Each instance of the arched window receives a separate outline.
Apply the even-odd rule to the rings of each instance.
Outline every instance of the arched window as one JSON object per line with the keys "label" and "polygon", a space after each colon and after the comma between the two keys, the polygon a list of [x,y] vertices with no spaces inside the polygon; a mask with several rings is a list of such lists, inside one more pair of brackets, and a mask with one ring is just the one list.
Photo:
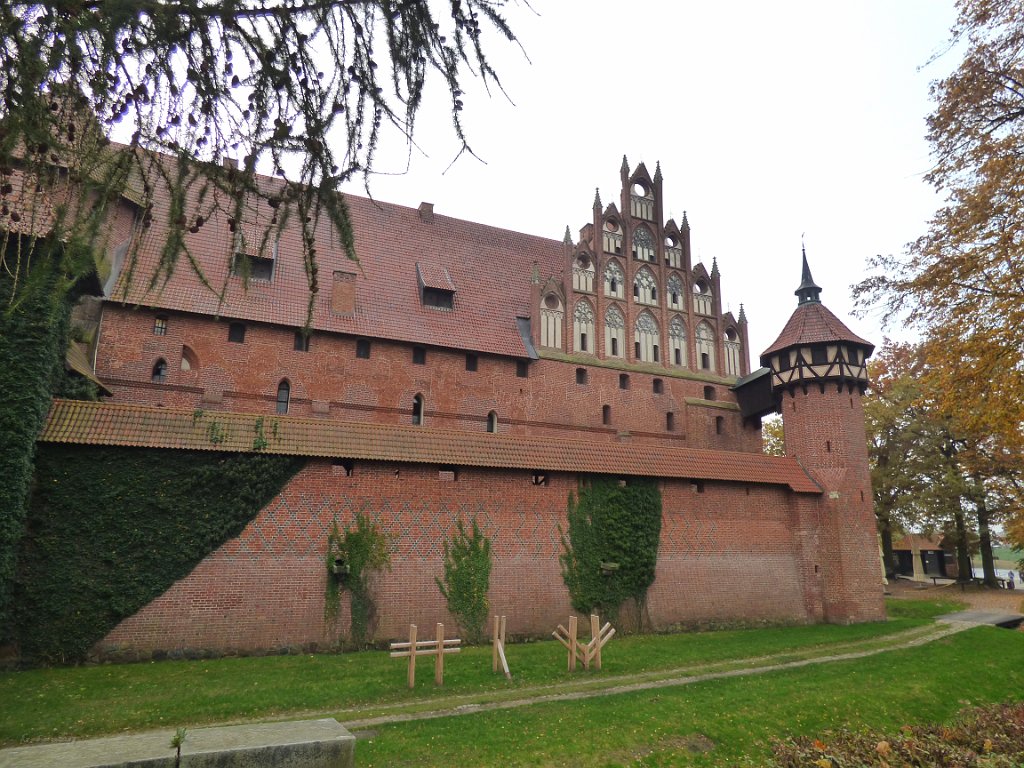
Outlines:
{"label": "arched window", "polygon": [[677,316],[672,318],[669,325],[669,336],[670,360],[672,365],[683,367],[688,367],[687,339],[687,332],[685,323],[681,317]]}
{"label": "arched window", "polygon": [[279,414],[288,414],[290,395],[290,383],[285,379],[280,382],[277,392],[276,411]]}
{"label": "arched window", "polygon": [[657,286],[655,278],[648,269],[642,268],[637,273],[634,279],[634,298],[637,303],[646,304],[657,304]]}
{"label": "arched window", "polygon": [[645,226],[642,225],[637,227],[633,234],[632,249],[632,253],[634,258],[641,261],[651,262],[655,262],[655,245],[653,236],[650,230]]}
{"label": "arched window", "polygon": [[667,281],[668,299],[668,306],[673,309],[683,309],[683,286],[681,278],[676,274],[671,274]]}
{"label": "arched window", "polygon": [[741,376],[741,345],[738,333],[734,328],[731,327],[725,330],[724,347],[726,375],[733,376]]}
{"label": "arched window", "polygon": [[540,342],[541,346],[562,349],[562,332],[564,317],[564,308],[560,297],[552,291],[543,298],[540,309]]}
{"label": "arched window", "polygon": [[624,275],[620,266],[615,261],[609,261],[606,265],[604,272],[604,290],[606,296],[620,299],[624,298]]}
{"label": "arched window", "polygon": [[660,342],[658,325],[650,313],[645,311],[638,316],[635,327],[635,354],[637,361],[648,362],[658,362],[660,357],[659,352],[659,346]]}
{"label": "arched window", "polygon": [[498,417],[496,411],[492,411],[488,413],[487,422],[487,431],[490,433],[497,433],[498,429]]}
{"label": "arched window", "polygon": [[424,397],[420,394],[416,394],[413,399],[412,418],[412,423],[415,425],[422,425],[424,422]]}
{"label": "arched window", "polygon": [[609,357],[623,357],[625,353],[625,320],[622,312],[616,305],[610,305],[606,312],[605,319],[605,341],[606,345],[605,354]]}
{"label": "arched window", "polygon": [[704,370],[715,370],[716,366],[715,355],[715,336],[710,326],[706,322],[702,322],[697,326],[696,333],[696,348],[698,367]]}
{"label": "arched window", "polygon": [[194,351],[188,346],[183,344],[180,367],[182,371],[188,371],[200,368],[198,358]]}
{"label": "arched window", "polygon": [[152,369],[151,379],[153,383],[164,383],[166,379],[167,367],[166,361],[162,358],[157,360]]}
{"label": "arched window", "polygon": [[611,409],[610,405],[602,405],[602,424],[607,425],[611,425]]}
{"label": "arched window", "polygon": [[595,273],[594,263],[591,257],[585,253],[581,253],[577,257],[573,267],[573,287],[575,291],[593,292]]}
{"label": "arched window", "polygon": [[594,314],[591,305],[585,299],[576,303],[574,314],[574,352],[592,352],[594,347]]}
{"label": "arched window", "polygon": [[694,298],[694,311],[699,314],[709,315],[713,314],[713,297],[710,287],[707,282],[702,279],[696,281],[693,286]]}

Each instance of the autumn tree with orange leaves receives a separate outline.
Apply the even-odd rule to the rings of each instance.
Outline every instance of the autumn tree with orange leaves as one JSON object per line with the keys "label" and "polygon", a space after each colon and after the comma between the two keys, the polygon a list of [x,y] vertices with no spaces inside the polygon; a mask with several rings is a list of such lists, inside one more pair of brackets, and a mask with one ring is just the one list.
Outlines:
{"label": "autumn tree with orange leaves", "polygon": [[964,435],[986,436],[964,446],[975,453],[976,463],[990,474],[1017,474],[1024,451],[1024,168],[1024,5],[1006,0],[958,0],[958,16],[951,32],[950,50],[964,50],[963,59],[955,71],[931,85],[935,109],[927,118],[928,134],[936,164],[926,178],[944,197],[944,204],[932,217],[926,233],[911,244],[905,255],[876,257],[871,264],[873,274],[854,289],[862,306],[883,304],[890,319],[899,318],[922,332],[936,408],[955,418]]}

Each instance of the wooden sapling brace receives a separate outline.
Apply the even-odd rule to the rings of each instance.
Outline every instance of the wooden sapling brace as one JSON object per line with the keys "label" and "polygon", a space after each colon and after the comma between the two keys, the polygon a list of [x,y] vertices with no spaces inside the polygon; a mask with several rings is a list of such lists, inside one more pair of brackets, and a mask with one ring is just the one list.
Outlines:
{"label": "wooden sapling brace", "polygon": [[499,663],[507,679],[511,679],[511,676],[504,651],[506,631],[506,616],[495,616],[492,637],[492,671],[497,672],[499,668]]}
{"label": "wooden sapling brace", "polygon": [[601,670],[601,650],[610,640],[615,633],[615,629],[608,622],[601,628],[598,615],[591,614],[590,619],[592,640],[585,644],[577,640],[578,624],[576,616],[570,616],[568,631],[562,624],[551,634],[568,649],[568,671],[576,671],[578,661],[582,661],[584,668],[589,669],[592,662],[597,670]]}
{"label": "wooden sapling brace", "polygon": [[396,642],[390,644],[391,657],[408,657],[408,688],[415,688],[415,672],[416,656],[435,655],[435,683],[439,686],[443,685],[444,654],[460,652],[461,639],[444,639],[444,625],[439,622],[436,626],[436,640],[417,640],[417,626],[411,623],[408,642]]}

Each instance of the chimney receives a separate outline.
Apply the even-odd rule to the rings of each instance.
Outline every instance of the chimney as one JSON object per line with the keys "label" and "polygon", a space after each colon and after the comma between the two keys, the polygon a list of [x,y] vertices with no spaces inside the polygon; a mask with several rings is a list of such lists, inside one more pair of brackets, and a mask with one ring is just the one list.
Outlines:
{"label": "chimney", "polygon": [[421,220],[427,223],[431,223],[433,220],[433,204],[428,202],[421,202],[418,209]]}

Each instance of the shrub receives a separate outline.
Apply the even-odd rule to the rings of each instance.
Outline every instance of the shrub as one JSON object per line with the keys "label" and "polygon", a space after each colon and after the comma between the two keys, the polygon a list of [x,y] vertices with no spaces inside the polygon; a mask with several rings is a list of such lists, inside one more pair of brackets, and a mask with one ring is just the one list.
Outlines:
{"label": "shrub", "polygon": [[580,488],[578,498],[570,496],[567,514],[567,530],[562,535],[563,553],[560,557],[562,572],[574,609],[585,612],[598,611],[611,617],[615,617],[623,602],[631,598],[637,607],[637,629],[641,628],[648,588],[654,582],[661,525],[661,497],[656,481],[632,479],[627,482],[612,478],[599,478]]}
{"label": "shrub", "polygon": [[855,733],[845,730],[827,733],[819,738],[801,737],[776,743],[773,747],[774,765],[780,768],[793,768],[815,766],[819,768],[840,768],[846,766],[916,766],[920,768],[1007,768],[1024,765],[1024,703],[1012,703],[964,710],[951,725],[904,726],[897,735],[889,735],[872,732]]}
{"label": "shrub", "polygon": [[386,536],[375,523],[362,513],[357,513],[353,528],[348,528],[341,535],[336,519],[329,534],[326,557],[327,577],[325,592],[325,622],[329,632],[333,632],[340,604],[340,589],[350,591],[350,643],[356,647],[364,647],[372,637],[376,615],[376,604],[372,595],[372,583],[374,575],[384,569],[390,569],[390,545]]}
{"label": "shrub", "polygon": [[467,535],[461,519],[457,521],[455,534],[450,542],[445,541],[443,554],[444,570],[443,580],[434,577],[439,589],[446,600],[450,612],[456,619],[466,641],[471,644],[479,644],[485,638],[485,627],[489,612],[488,593],[492,563],[491,558],[491,542],[481,531],[474,517],[471,532]]}

